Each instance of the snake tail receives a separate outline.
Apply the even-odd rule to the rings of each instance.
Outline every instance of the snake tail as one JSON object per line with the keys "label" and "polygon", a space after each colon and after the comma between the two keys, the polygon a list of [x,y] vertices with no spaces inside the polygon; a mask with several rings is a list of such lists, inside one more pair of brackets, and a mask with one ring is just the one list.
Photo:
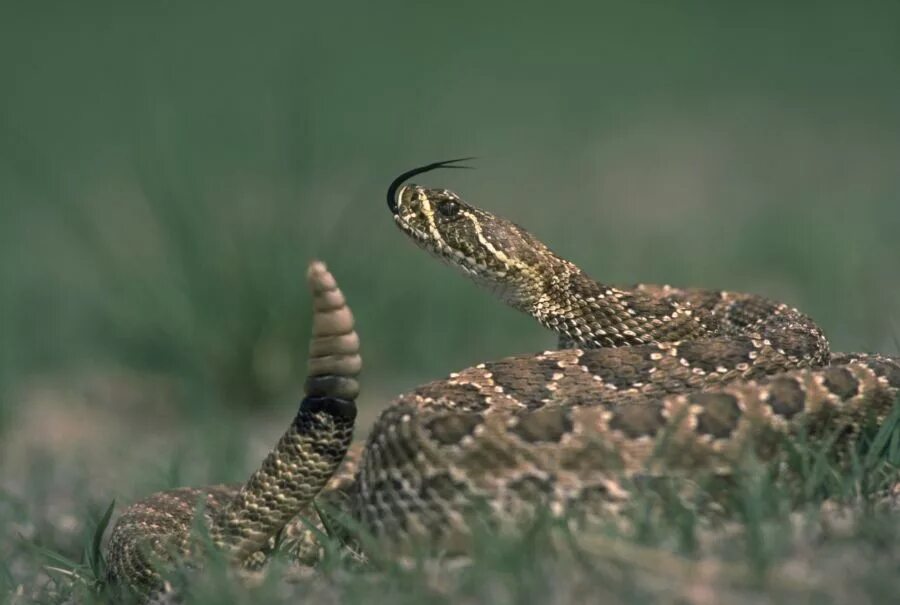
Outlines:
{"label": "snake tail", "polygon": [[237,486],[220,485],[197,488],[186,487],[157,493],[129,507],[117,521],[109,541],[108,572],[110,579],[140,594],[152,594],[164,588],[162,572],[177,560],[186,558],[193,562],[202,553],[194,532],[198,510],[202,510],[212,543],[223,551],[230,560],[239,565],[254,564],[273,538],[296,515],[307,508],[341,463],[351,442],[356,412],[355,399],[359,392],[358,375],[361,369],[358,336],[354,329],[354,318],[334,278],[323,263],[314,260],[309,266],[306,280],[313,299],[313,321],[304,398],[294,419],[275,447],[245,484]]}
{"label": "snake tail", "polygon": [[356,413],[355,399],[359,392],[357,377],[361,369],[358,336],[355,331],[353,316],[341,291],[323,263],[314,260],[308,268],[308,285],[314,297],[313,325],[304,398],[295,418],[276,446],[237,494],[214,519],[211,533],[215,541],[223,546],[237,562],[242,562],[265,546],[269,539],[311,502],[331,477],[343,459],[351,441]]}

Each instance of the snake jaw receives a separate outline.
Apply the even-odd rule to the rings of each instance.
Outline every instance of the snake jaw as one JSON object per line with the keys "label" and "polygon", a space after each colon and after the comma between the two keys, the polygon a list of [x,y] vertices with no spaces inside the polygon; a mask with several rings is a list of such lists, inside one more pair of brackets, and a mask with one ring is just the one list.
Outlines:
{"label": "snake jaw", "polygon": [[[398,206],[398,211],[394,216],[395,224],[419,246],[433,255],[443,262],[461,270],[474,278],[483,277],[482,273],[488,269],[487,265],[479,260],[475,255],[466,253],[461,249],[452,247],[444,238],[440,230],[433,223],[433,219],[429,216],[430,212],[422,213],[420,207],[409,210],[410,203],[405,205],[401,202]],[[397,199],[402,199],[402,189]]]}

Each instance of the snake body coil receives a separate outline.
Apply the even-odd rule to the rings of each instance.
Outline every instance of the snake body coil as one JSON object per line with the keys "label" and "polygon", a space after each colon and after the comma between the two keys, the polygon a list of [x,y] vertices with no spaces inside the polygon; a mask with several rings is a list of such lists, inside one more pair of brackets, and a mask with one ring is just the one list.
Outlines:
{"label": "snake body coil", "polygon": [[[408,177],[453,163],[437,163],[402,174],[391,186],[387,203],[399,228],[413,240],[559,335],[561,349],[478,364],[400,396],[377,420],[364,447],[326,487],[320,498],[339,506],[383,542],[401,550],[420,539],[437,542],[447,549],[464,548],[472,530],[468,512],[487,511],[498,520],[515,520],[545,507],[559,515],[575,509],[613,515],[629,497],[629,479],[639,475],[703,471],[728,473],[749,449],[764,457],[776,457],[778,441],[802,430],[809,435],[838,434],[843,445],[853,442],[863,424],[884,422],[900,390],[900,360],[880,355],[832,354],[821,331],[809,318],[786,305],[748,294],[647,285],[619,289],[593,280],[517,225],[467,204],[451,191],[403,184]],[[319,326],[320,340],[314,341],[307,397],[294,424],[258,472],[240,489],[179,490],[156,495],[126,511],[113,533],[110,558],[113,575],[134,586],[159,580],[145,553],[187,552],[193,505],[202,493],[213,540],[240,562],[248,559],[315,497],[344,456],[352,428],[359,344],[349,319],[333,329]],[[311,270],[317,318],[324,312],[350,315],[330,276],[320,268]]]}

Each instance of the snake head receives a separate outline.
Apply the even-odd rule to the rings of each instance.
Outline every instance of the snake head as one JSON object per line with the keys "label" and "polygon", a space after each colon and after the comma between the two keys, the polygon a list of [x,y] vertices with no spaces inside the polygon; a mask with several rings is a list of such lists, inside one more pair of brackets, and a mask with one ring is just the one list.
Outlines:
{"label": "snake head", "polygon": [[[414,184],[401,185],[398,181],[410,174],[421,173],[414,170],[397,178],[389,191],[388,203],[398,227],[419,245],[447,263],[460,269],[481,284],[498,293],[511,302],[519,297],[515,291],[549,275],[544,265],[553,258],[563,262],[542,243],[525,230],[514,223],[473,206],[452,191],[425,187]],[[444,163],[439,163],[431,167],[441,167]]]}

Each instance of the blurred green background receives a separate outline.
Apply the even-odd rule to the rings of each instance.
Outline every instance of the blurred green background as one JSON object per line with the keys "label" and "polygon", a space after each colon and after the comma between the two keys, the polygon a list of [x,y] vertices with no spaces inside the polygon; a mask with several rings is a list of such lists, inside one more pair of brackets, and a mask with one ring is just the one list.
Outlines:
{"label": "blurred green background", "polygon": [[[418,249],[393,226],[383,194],[398,173],[430,161],[475,155],[477,170],[434,172],[419,182],[449,189],[524,226],[596,278],[612,283],[656,282],[756,292],[794,304],[822,323],[836,350],[900,351],[900,6],[895,2],[414,2],[58,1],[0,2],[0,595],[5,586],[54,586],[33,544],[78,559],[98,517],[114,497],[122,505],[161,488],[244,480],[284,428],[298,402],[310,319],[303,274],[310,258],[323,258],[336,274],[357,316],[365,367],[358,436],[392,396],[421,382],[486,359],[551,347],[555,338]],[[863,550],[851,557],[883,584],[896,576],[868,563],[891,558]]]}
{"label": "blurred green background", "polygon": [[33,386],[48,380],[77,384],[81,375],[125,371],[178,384],[141,413],[169,404],[179,411],[286,409],[295,405],[304,362],[309,308],[302,277],[309,258],[325,258],[340,281],[357,316],[366,365],[364,406],[384,406],[392,393],[477,361],[551,346],[554,338],[412,246],[393,225],[383,199],[392,177],[415,165],[463,155],[478,155],[477,170],[433,172],[419,182],[454,189],[466,199],[521,223],[597,278],[618,284],[645,281],[752,291],[789,301],[822,323],[836,348],[896,352],[900,305],[900,16],[896,3],[528,2],[102,2],[76,2],[5,2],[0,12],[0,409],[8,430]]}

